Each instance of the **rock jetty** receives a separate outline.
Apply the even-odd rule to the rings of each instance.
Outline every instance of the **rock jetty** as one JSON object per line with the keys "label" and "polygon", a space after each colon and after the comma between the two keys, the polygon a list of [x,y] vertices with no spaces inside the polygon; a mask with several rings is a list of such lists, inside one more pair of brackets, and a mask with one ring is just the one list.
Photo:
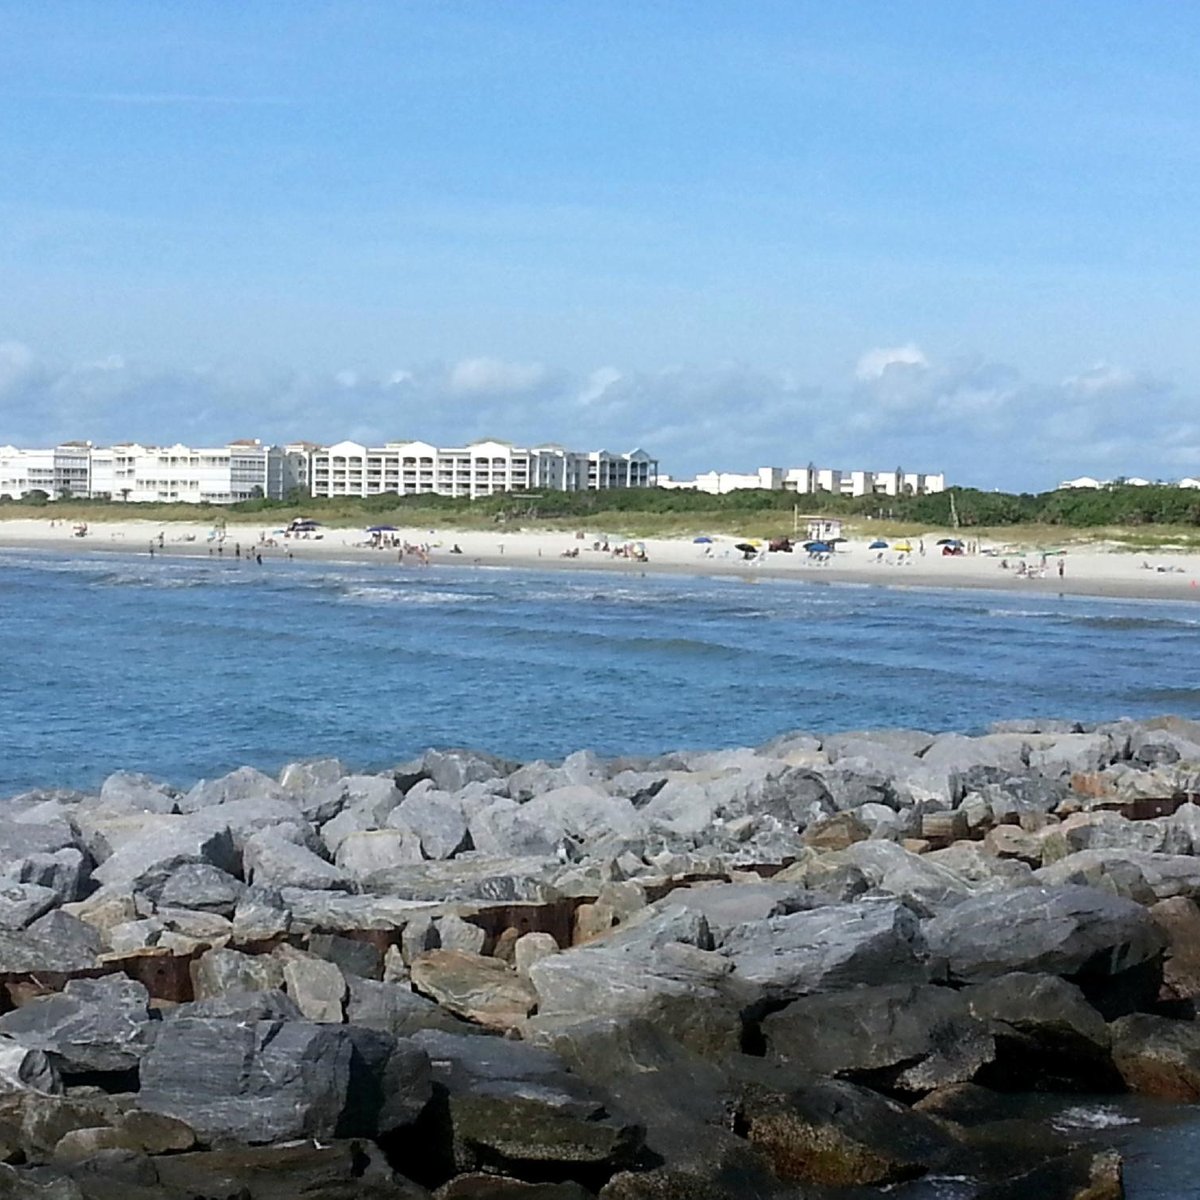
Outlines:
{"label": "rock jetty", "polygon": [[8,798],[0,814],[0,1196],[93,1200],[156,1198],[534,1200],[699,1200],[868,1195],[904,1181],[942,1175],[976,1180],[975,1195],[1109,1200],[1122,1194],[1120,1161],[1045,1127],[998,1119],[1000,1094],[1024,1091],[1139,1092],[1194,1103],[1200,1095],[1200,724],[1166,717],[1142,723],[1007,722],[978,737],[905,730],[789,734],[757,748],[608,760],[583,750],[560,762],[514,763],[471,750],[435,750],[381,774],[356,774],[334,759],[288,765],[276,779],[248,767],[182,791],[138,774],[116,773],[94,795],[48,789]]}

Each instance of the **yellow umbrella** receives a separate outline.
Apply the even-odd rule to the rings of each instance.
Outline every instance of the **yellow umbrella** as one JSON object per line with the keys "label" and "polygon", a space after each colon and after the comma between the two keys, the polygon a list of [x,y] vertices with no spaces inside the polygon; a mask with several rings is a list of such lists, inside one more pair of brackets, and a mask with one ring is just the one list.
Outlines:
{"label": "yellow umbrella", "polygon": [[911,553],[913,548],[910,542],[906,541],[893,543],[892,548],[896,551],[902,553]]}

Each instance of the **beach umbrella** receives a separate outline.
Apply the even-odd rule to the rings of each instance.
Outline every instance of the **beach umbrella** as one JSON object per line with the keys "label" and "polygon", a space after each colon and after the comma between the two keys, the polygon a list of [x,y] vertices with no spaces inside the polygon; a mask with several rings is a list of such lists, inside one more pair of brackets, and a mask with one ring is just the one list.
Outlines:
{"label": "beach umbrella", "polygon": [[954,547],[963,545],[963,543],[960,539],[954,538],[944,538],[938,540],[935,544],[939,546],[943,546],[948,545]]}
{"label": "beach umbrella", "polygon": [[366,532],[371,533],[397,532],[399,528],[389,525],[374,525],[376,526],[367,527]]}
{"label": "beach umbrella", "polygon": [[811,554],[829,553],[833,552],[833,547],[829,543],[821,541],[804,542],[804,549]]}
{"label": "beach umbrella", "polygon": [[712,537],[705,535],[694,537],[693,542],[695,544],[711,544],[714,540]]}
{"label": "beach umbrella", "polygon": [[839,544],[846,543],[849,539],[839,536],[826,539],[827,543],[832,546],[835,546]]}
{"label": "beach umbrella", "polygon": [[746,542],[735,544],[734,549],[742,553],[747,558],[755,554],[758,549],[752,543]]}
{"label": "beach umbrella", "polygon": [[906,541],[894,543],[892,548],[901,553],[911,553],[913,548],[910,542]]}
{"label": "beach umbrella", "polygon": [[869,544],[868,550],[882,550],[888,548],[889,544],[886,540],[878,539]]}

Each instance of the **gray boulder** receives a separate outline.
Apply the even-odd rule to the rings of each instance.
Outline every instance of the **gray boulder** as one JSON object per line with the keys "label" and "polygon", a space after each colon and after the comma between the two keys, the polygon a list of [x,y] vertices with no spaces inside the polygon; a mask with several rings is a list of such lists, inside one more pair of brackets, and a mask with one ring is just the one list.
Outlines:
{"label": "gray boulder", "polygon": [[186,864],[205,863],[235,876],[240,872],[241,864],[229,829],[202,826],[184,817],[158,817],[145,833],[126,840],[94,870],[94,876],[101,884],[138,891],[143,882],[157,875],[161,877]]}
{"label": "gray boulder", "polygon": [[3,1036],[0,1040],[0,1104],[4,1093],[22,1093],[29,1089],[49,1095],[62,1093],[62,1081],[49,1057],[44,1051],[31,1048],[19,1040]]}
{"label": "gray boulder", "polygon": [[468,845],[466,818],[460,801],[453,795],[430,789],[413,788],[387,818],[387,827],[410,832],[417,839],[424,857],[437,860],[449,859]]}
{"label": "gray boulder", "polygon": [[178,811],[175,805],[176,793],[166,785],[143,774],[120,771],[107,777],[101,786],[98,807],[110,812],[139,812],[170,813]]}
{"label": "gray boulder", "polygon": [[420,762],[420,771],[423,777],[430,779],[439,790],[452,793],[461,792],[469,783],[498,780],[503,781],[517,768],[518,764],[478,751],[456,749],[440,750],[430,749],[425,752]]}
{"label": "gray boulder", "polygon": [[99,978],[69,980],[63,992],[35,999],[0,1018],[0,1031],[27,1047],[44,1051],[59,1073],[64,1076],[125,1071],[136,1068],[152,1041],[147,988],[119,974]]}
{"label": "gray boulder", "polygon": [[1113,1059],[1125,1084],[1131,1091],[1189,1104],[1200,1102],[1200,1028],[1194,1022],[1175,1020],[1143,1013],[1126,1015],[1114,1022],[1111,1030]]}
{"label": "gray boulder", "polygon": [[925,943],[917,917],[910,909],[892,899],[870,899],[848,904],[838,904],[737,926],[726,935],[718,951],[734,964],[737,980],[750,989],[759,1002],[776,1003],[815,993],[869,984],[926,982],[930,973],[925,961]]}
{"label": "gray boulder", "polygon": [[0,930],[20,931],[61,902],[59,894],[52,888],[32,883],[15,883],[0,886]]}
{"label": "gray boulder", "polygon": [[1080,1090],[1107,1091],[1120,1089],[1120,1081],[1112,1065],[1109,1028],[1100,1013],[1088,1003],[1081,990],[1057,976],[1016,972],[963,990],[959,994],[973,1016],[987,1025],[996,1041],[996,1063],[981,1080],[1004,1090],[1024,1090],[1065,1091]]}
{"label": "gray boulder", "polygon": [[474,813],[467,822],[471,843],[480,854],[494,858],[525,857],[537,856],[546,857],[556,856],[563,837],[563,831],[557,823],[547,826],[525,811],[525,807],[510,799],[497,799],[487,807]]}
{"label": "gray boulder", "polygon": [[151,1049],[142,1060],[138,1108],[182,1120],[207,1142],[270,1143],[306,1138],[332,1138],[337,1132],[347,1103],[353,1043],[343,1027],[296,1021],[242,1021],[184,1016],[164,1023]]}
{"label": "gray boulder", "polygon": [[537,1016],[524,1024],[528,1031],[602,1016],[645,1020],[701,1054],[726,1055],[741,1046],[742,1014],[747,998],[733,981],[730,963],[718,954],[672,941],[658,946],[635,943],[622,946],[597,943],[539,959],[528,967],[528,977],[536,993]]}
{"label": "gray boulder", "polygon": [[346,1004],[346,1021],[353,1025],[382,1030],[398,1038],[409,1037],[424,1029],[437,1029],[482,1035],[476,1028],[456,1018],[433,1001],[414,992],[406,985],[347,976],[348,996]]}
{"label": "gray boulder", "polygon": [[282,988],[284,981],[282,961],[271,955],[250,955],[226,948],[214,948],[205,952],[189,966],[195,999],[202,1000],[251,992],[268,991]]}
{"label": "gray boulder", "polygon": [[951,989],[925,985],[886,984],[800,999],[764,1018],[762,1031],[768,1055],[809,1073],[853,1079],[882,1091],[927,1092],[937,1087],[971,1080],[995,1055],[995,1045],[986,1023],[973,1015],[964,999]]}
{"label": "gray boulder", "polygon": [[173,868],[161,881],[156,878],[141,890],[158,907],[189,909],[232,918],[246,890],[242,882],[227,872],[207,863],[186,863]]}
{"label": "gray boulder", "polygon": [[276,781],[252,767],[244,766],[219,779],[211,781],[201,780],[185,794],[177,799],[178,812],[189,813],[239,800],[282,799],[286,793]]}
{"label": "gray boulder", "polygon": [[335,857],[335,864],[339,869],[355,879],[365,879],[373,873],[424,861],[419,840],[414,834],[396,828],[350,832],[340,840]]}
{"label": "gray boulder", "polygon": [[246,881],[254,886],[278,889],[291,888],[317,891],[324,890],[355,891],[355,883],[346,872],[319,857],[307,848],[286,840],[273,831],[266,831],[254,835],[246,845],[244,855]]}
{"label": "gray boulder", "polygon": [[951,979],[961,982],[978,982],[1015,971],[1095,978],[1113,977],[1138,966],[1159,964],[1166,940],[1145,909],[1132,902],[1095,889],[1069,886],[1035,886],[974,896],[923,924],[930,955],[946,960]]}
{"label": "gray boulder", "polygon": [[71,974],[95,968],[97,955],[104,949],[101,936],[93,927],[59,910],[55,910],[41,917],[21,931],[0,931],[0,974]]}

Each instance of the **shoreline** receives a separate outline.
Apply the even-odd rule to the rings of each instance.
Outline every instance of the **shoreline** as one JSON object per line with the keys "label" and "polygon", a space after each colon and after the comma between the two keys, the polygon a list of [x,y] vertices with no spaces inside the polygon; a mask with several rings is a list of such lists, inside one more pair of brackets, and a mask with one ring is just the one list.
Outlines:
{"label": "shoreline", "polygon": [[[1052,597],[1067,596],[1181,602],[1200,602],[1200,555],[1178,554],[1147,556],[1089,548],[1066,553],[1064,577],[1058,576],[1051,558],[1045,578],[1016,575],[1017,554],[1010,555],[1015,569],[1002,570],[998,556],[945,557],[937,554],[899,556],[889,551],[880,562],[862,539],[851,540],[826,564],[811,563],[803,553],[770,553],[762,562],[746,562],[733,549],[736,539],[726,536],[714,540],[711,557],[687,539],[649,538],[636,540],[645,546],[647,561],[617,557],[592,548],[599,536],[574,537],[558,532],[527,531],[421,530],[397,529],[399,541],[430,545],[429,566],[595,571],[612,574],[656,574],[735,579],[750,583],[771,579],[837,585],[916,589],[967,589]],[[208,558],[217,544],[207,527],[189,523],[172,528],[159,522],[129,521],[93,525],[86,538],[75,538],[71,525],[43,520],[0,520],[0,550],[17,549],[73,554],[113,553],[131,557],[149,557],[152,541],[155,556]],[[260,544],[262,524],[227,527],[220,558],[234,557],[230,548],[239,546],[248,558],[260,551],[264,562],[282,559],[290,552],[297,561],[346,562],[400,566],[397,551],[363,545],[364,531],[329,527],[320,538],[274,539],[275,545]],[[403,569],[424,569],[409,557]],[[1039,561],[1037,553],[1023,556],[1032,567]],[[462,547],[461,555],[449,552],[454,544]],[[939,534],[933,530],[926,539],[933,543]],[[563,551],[577,550],[578,557],[567,557]]]}

